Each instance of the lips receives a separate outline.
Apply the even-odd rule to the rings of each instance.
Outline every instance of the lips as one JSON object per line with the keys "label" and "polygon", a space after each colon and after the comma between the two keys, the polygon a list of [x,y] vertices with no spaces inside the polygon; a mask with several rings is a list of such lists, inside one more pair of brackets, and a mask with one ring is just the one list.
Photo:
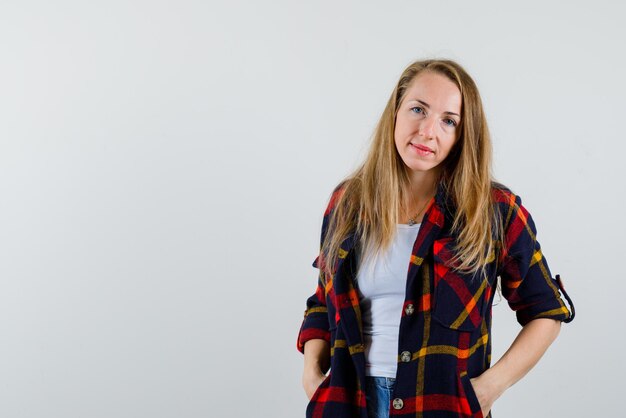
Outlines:
{"label": "lips", "polygon": [[410,143],[410,145],[421,153],[434,153],[434,151],[430,148],[424,145]]}

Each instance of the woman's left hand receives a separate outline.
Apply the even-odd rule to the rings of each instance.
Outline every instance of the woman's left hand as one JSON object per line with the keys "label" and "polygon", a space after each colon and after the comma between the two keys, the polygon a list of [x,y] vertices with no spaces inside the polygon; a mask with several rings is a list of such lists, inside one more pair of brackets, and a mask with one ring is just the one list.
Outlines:
{"label": "woman's left hand", "polygon": [[501,395],[504,391],[496,384],[494,384],[493,380],[488,377],[488,370],[476,378],[469,378],[480,405],[483,417],[486,417],[490,411],[494,403]]}
{"label": "woman's left hand", "polygon": [[485,418],[488,414],[494,402],[512,385],[524,376],[538,361],[559,333],[561,322],[550,318],[538,318],[530,321],[524,326],[512,344],[502,357],[491,367],[486,370],[479,376],[470,379],[482,411]]}

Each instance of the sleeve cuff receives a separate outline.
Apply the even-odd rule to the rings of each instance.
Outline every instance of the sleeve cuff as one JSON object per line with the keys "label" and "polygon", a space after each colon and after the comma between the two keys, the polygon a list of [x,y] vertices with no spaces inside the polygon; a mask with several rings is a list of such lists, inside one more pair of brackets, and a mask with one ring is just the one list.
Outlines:
{"label": "sleeve cuff", "polygon": [[540,318],[549,318],[561,321],[567,323],[571,322],[574,318],[575,314],[575,308],[569,296],[563,286],[560,275],[556,275],[555,281],[559,289],[567,301],[570,307],[569,310],[560,298],[552,298],[544,302],[540,302],[532,305],[520,308],[517,310],[516,314],[518,322],[523,326],[532,320]]}
{"label": "sleeve cuff", "polygon": [[310,309],[305,312],[305,316],[298,334],[297,343],[297,349],[302,353],[304,353],[304,345],[308,340],[315,339],[322,339],[330,343],[330,332],[328,324],[328,317],[326,307],[316,307]]}

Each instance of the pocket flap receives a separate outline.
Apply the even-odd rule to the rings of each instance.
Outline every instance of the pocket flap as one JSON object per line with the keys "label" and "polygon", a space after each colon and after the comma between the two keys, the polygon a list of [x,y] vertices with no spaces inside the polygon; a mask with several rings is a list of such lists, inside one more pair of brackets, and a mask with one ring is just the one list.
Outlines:
{"label": "pocket flap", "polygon": [[481,324],[484,313],[484,307],[491,294],[491,288],[487,280],[480,278],[479,274],[459,272],[453,269],[451,262],[453,251],[453,241],[449,238],[434,241],[433,251],[434,263],[434,287],[433,318],[443,325],[452,329],[463,331],[473,331]]}

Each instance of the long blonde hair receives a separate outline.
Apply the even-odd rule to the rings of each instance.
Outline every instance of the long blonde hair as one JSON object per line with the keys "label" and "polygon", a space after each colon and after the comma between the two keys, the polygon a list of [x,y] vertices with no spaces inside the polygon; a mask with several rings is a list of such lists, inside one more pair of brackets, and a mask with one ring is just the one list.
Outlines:
{"label": "long blonde hair", "polygon": [[424,60],[412,63],[404,70],[393,91],[374,131],[370,147],[364,162],[356,170],[341,181],[335,192],[339,191],[321,250],[325,260],[323,269],[326,274],[334,274],[332,268],[341,255],[340,246],[349,233],[356,232],[361,250],[366,247],[377,253],[389,247],[393,240],[400,210],[407,210],[410,196],[408,169],[397,151],[394,138],[396,115],[408,88],[417,75],[424,71],[430,71],[445,76],[457,85],[462,95],[462,106],[459,138],[443,164],[439,180],[456,208],[451,230],[457,237],[456,255],[452,261],[455,268],[467,272],[476,272],[484,268],[497,251],[496,244],[502,236],[501,226],[492,202],[491,142],[480,96],[474,81],[460,65],[450,60]]}

